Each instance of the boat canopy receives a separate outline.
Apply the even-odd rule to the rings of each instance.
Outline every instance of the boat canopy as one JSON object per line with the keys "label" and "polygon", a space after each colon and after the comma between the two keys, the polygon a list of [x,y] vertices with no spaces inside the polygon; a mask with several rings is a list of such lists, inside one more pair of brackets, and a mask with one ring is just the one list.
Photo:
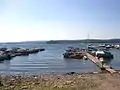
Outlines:
{"label": "boat canopy", "polygon": [[96,51],[96,55],[99,54],[105,54],[105,52],[103,51]]}

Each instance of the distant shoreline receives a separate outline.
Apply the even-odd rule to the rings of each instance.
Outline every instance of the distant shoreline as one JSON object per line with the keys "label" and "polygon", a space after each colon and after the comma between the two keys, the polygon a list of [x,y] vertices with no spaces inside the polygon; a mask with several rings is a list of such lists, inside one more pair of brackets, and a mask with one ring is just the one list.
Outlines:
{"label": "distant shoreline", "polygon": [[34,41],[26,41],[12,42],[0,42],[0,44],[27,44],[25,43],[29,44],[36,43],[34,44],[44,43],[51,44],[64,43],[120,43],[120,39],[80,39],[78,40],[46,40],[38,41],[40,40]]}
{"label": "distant shoreline", "polygon": [[48,44],[53,44],[66,43],[120,43],[120,39],[108,39],[102,40],[104,39],[85,39],[83,40],[52,40],[45,42]]}

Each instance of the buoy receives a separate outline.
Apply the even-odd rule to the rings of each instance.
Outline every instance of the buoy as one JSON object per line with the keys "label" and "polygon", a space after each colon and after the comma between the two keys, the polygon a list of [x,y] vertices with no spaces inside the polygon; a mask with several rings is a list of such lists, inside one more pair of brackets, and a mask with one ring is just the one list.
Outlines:
{"label": "buoy", "polygon": [[83,56],[83,60],[87,60],[88,59],[87,56]]}

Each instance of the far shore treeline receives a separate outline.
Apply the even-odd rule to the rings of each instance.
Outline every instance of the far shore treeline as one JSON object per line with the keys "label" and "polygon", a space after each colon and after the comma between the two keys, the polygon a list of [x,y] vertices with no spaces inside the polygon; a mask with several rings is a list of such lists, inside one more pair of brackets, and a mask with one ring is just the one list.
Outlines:
{"label": "far shore treeline", "polygon": [[53,44],[66,43],[120,43],[120,39],[107,39],[101,40],[103,39],[85,39],[83,40],[52,40],[45,42],[48,44]]}
{"label": "far shore treeline", "polygon": [[69,43],[120,43],[120,39],[83,39],[79,40],[56,40],[42,41],[30,41],[16,42],[8,42],[4,43],[0,42],[0,44],[44,44],[42,43],[47,44],[56,44]]}

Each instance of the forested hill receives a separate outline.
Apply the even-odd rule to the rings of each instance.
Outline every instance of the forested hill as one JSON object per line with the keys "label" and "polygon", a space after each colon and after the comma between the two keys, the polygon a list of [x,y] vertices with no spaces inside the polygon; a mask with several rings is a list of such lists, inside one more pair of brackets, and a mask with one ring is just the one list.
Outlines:
{"label": "forested hill", "polygon": [[53,44],[66,43],[120,43],[120,39],[108,39],[104,40],[100,39],[85,39],[83,40],[52,40],[45,42],[48,44]]}

